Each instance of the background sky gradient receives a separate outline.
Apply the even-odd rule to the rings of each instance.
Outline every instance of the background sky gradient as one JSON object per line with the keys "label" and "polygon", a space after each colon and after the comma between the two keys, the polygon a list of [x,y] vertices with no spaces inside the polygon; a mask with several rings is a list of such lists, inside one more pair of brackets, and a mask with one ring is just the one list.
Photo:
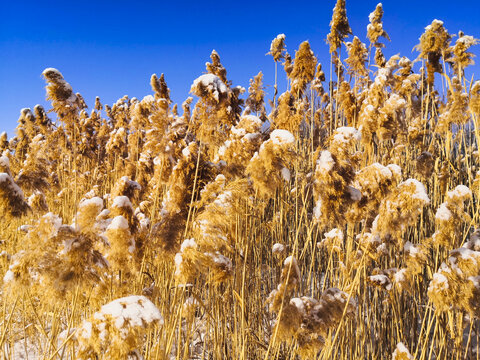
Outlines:
{"label": "background sky gradient", "polygon": [[[111,104],[124,95],[140,98],[151,93],[149,80],[152,73],[164,73],[173,101],[181,104],[187,96],[193,80],[204,72],[211,50],[217,50],[233,84],[247,87],[250,78],[262,70],[268,98],[273,95],[274,65],[272,56],[266,56],[272,39],[279,33],[285,33],[287,49],[292,55],[302,41],[309,40],[313,51],[323,66],[328,80],[330,55],[325,41],[335,1],[231,1],[158,1],[154,2],[112,1],[95,2],[17,1],[0,0],[0,131],[6,131],[11,138],[21,108],[42,104],[47,110],[51,107],[45,100],[45,84],[40,73],[49,66],[59,69],[75,91],[81,93],[89,106],[93,108],[95,96],[99,95],[103,104]],[[480,39],[480,2],[472,0],[456,1],[403,1],[383,1],[384,14],[383,23],[392,40],[384,50],[387,57],[397,53],[413,60],[419,54],[412,50],[427,25],[435,18],[442,20],[450,33],[456,34],[459,30]],[[346,0],[347,15],[354,34],[365,42],[369,13],[373,11],[378,1],[360,1]],[[284,91],[286,84],[279,75],[279,92]],[[466,76],[474,72],[478,80],[479,67],[475,65]],[[480,57],[480,44],[472,49]]]}

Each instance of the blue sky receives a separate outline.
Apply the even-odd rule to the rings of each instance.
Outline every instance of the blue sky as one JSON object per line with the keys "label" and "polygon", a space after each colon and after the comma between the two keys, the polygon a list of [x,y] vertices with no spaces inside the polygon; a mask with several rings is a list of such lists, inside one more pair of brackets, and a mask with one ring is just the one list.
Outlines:
{"label": "blue sky", "polygon": [[[54,67],[60,70],[76,92],[81,92],[89,106],[93,106],[95,96],[99,95],[103,103],[111,104],[126,94],[140,98],[151,93],[149,79],[152,73],[164,73],[174,102],[180,103],[187,97],[192,81],[205,71],[205,64],[212,49],[217,50],[227,71],[227,77],[236,85],[248,86],[248,80],[262,70],[266,86],[273,84],[274,63],[270,56],[266,56],[272,39],[279,33],[285,33],[287,49],[292,55],[302,41],[309,40],[312,48],[328,75],[329,52],[325,41],[335,1],[219,1],[159,1],[153,2],[113,1],[93,2],[0,0],[0,131],[6,130],[11,137],[21,108],[34,106],[38,103],[50,108],[45,99],[44,82],[40,75],[44,68]],[[480,39],[480,2],[471,0],[457,1],[404,1],[384,1],[384,27],[392,39],[385,49],[386,56],[399,53],[412,59],[419,54],[412,51],[424,29],[435,18],[443,20],[450,33],[461,31]],[[347,15],[354,33],[364,42],[369,14],[379,1],[347,1]],[[472,50],[480,57],[480,45]],[[480,66],[475,65],[473,72],[479,73]],[[273,92],[270,86],[267,90],[270,98]],[[286,85],[280,81],[280,92]]]}

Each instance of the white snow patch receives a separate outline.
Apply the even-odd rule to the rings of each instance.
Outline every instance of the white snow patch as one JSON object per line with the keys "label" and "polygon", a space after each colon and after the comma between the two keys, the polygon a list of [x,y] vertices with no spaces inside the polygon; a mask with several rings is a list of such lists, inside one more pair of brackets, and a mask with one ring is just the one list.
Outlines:
{"label": "white snow patch", "polygon": [[103,209],[103,199],[102,199],[99,197],[93,197],[91,198],[82,200],[79,205],[79,208],[85,208],[83,207],[93,206],[97,207],[99,212]]}
{"label": "white snow patch", "polygon": [[431,283],[430,281],[429,289],[427,290],[432,291],[430,290],[434,287],[438,288],[442,290],[447,290],[449,287],[448,278],[447,280],[446,276],[440,273],[435,273],[433,276]]}
{"label": "white snow patch", "polygon": [[234,125],[231,129],[231,133],[234,135],[239,136],[237,137],[242,137],[246,134],[246,130],[243,128],[236,128]]}
{"label": "white snow patch", "polygon": [[325,233],[324,236],[327,239],[334,238],[338,238],[343,241],[344,237],[343,231],[337,228],[335,228]]}
{"label": "white snow patch", "polygon": [[8,157],[4,155],[0,156],[0,166],[8,168],[10,164],[10,161]]}
{"label": "white snow patch", "polygon": [[409,253],[410,256],[415,257],[420,253],[420,252],[417,246],[416,246],[409,241],[407,241],[404,246],[404,251]]}
{"label": "white snow patch", "polygon": [[224,95],[228,92],[228,88],[222,81],[219,77],[213,74],[204,74],[197,78],[193,83],[190,91],[197,96],[201,97],[205,88],[213,97],[218,103],[219,101],[220,95]]}
{"label": "white snow patch", "polygon": [[[100,311],[94,314],[94,318],[101,321],[104,321],[111,317],[116,328],[120,330],[126,326],[135,327],[143,327],[147,324],[158,323],[163,326],[163,318],[157,307],[149,300],[143,296],[129,296],[127,297],[119,298],[101,307]],[[88,333],[88,325],[87,327],[87,335]]]}
{"label": "white snow patch", "polygon": [[400,283],[405,282],[406,278],[407,269],[405,268],[398,271],[393,275],[393,279],[395,283]]}
{"label": "white snow patch", "polygon": [[245,120],[252,124],[253,125],[257,126],[259,128],[261,127],[263,123],[262,122],[259,117],[258,117],[254,115],[248,114],[250,115],[243,115],[241,121]]}
{"label": "white snow patch", "polygon": [[322,214],[321,209],[322,204],[322,200],[320,199],[318,199],[313,210],[313,214],[315,219],[319,220]]}
{"label": "white snow patch", "polygon": [[300,279],[300,272],[297,261],[294,256],[290,256],[285,259],[283,265],[285,266],[283,267],[290,266],[291,266],[291,275],[295,276],[296,274],[296,278]]}
{"label": "white snow patch", "polygon": [[182,155],[186,158],[188,158],[190,155],[190,150],[188,146],[186,147],[182,150]]}
{"label": "white snow patch", "polygon": [[270,135],[270,139],[274,144],[279,145],[284,145],[282,144],[290,145],[294,143],[295,139],[294,135],[290,132],[286,130],[280,129],[275,129]]}
{"label": "white snow patch", "polygon": [[232,266],[232,261],[227,257],[223,255],[218,252],[214,253],[205,253],[205,255],[209,256],[214,262],[217,265],[226,268],[228,272],[232,271],[233,265]]}
{"label": "white snow patch", "polygon": [[24,196],[23,192],[20,188],[14,181],[12,177],[9,174],[5,173],[0,173],[0,183],[7,183],[7,187],[17,196],[23,200]]}
{"label": "white snow patch", "polygon": [[184,252],[186,248],[191,248],[195,249],[197,246],[196,242],[194,238],[189,238],[191,239],[186,239],[182,242],[180,252]]}
{"label": "white snow patch", "polygon": [[465,198],[473,196],[471,191],[467,186],[463,185],[458,185],[455,189],[447,192],[447,197],[451,199],[456,198]]}
{"label": "white snow patch", "polygon": [[54,234],[50,235],[53,236],[55,236],[62,225],[62,220],[60,217],[56,215],[51,212],[50,212],[46,214],[41,218],[48,222],[53,226],[54,230]]}
{"label": "white snow patch", "polygon": [[281,170],[281,174],[283,179],[287,182],[289,182],[291,178],[291,175],[290,170],[284,167]]}
{"label": "white snow patch", "polygon": [[380,274],[376,274],[378,275],[372,275],[368,277],[370,281],[371,281],[382,286],[385,286],[385,289],[389,291],[392,287],[391,283],[389,279],[386,275]]}
{"label": "white snow patch", "polygon": [[317,159],[316,167],[316,171],[324,172],[328,172],[332,170],[335,163],[335,162],[330,152],[331,151],[325,150],[323,151],[322,151],[318,160]]}
{"label": "white snow patch", "polygon": [[447,204],[446,203],[442,203],[437,210],[435,217],[436,220],[444,221],[448,221],[451,219],[452,215],[451,211],[447,208]]}
{"label": "white snow patch", "polygon": [[392,176],[392,172],[388,167],[384,166],[379,163],[373,163],[371,166],[376,168],[380,173],[381,174],[385,177],[390,179]]}
{"label": "white snow patch", "polygon": [[409,351],[406,347],[401,341],[400,343],[398,343],[396,348],[393,354],[392,355],[392,360],[397,360],[404,359],[413,360],[413,358]]}
{"label": "white snow patch", "polygon": [[109,225],[108,224],[107,230],[124,230],[129,229],[129,225],[127,220],[121,215],[117,216],[116,216]]}
{"label": "white snow patch", "polygon": [[4,283],[7,283],[14,280],[14,272],[10,270],[8,270],[5,274],[3,278]]}
{"label": "white snow patch", "polygon": [[404,185],[409,186],[412,184],[415,186],[415,191],[411,198],[421,200],[427,205],[431,202],[424,186],[422,183],[415,179],[410,178],[399,185],[400,186]]}
{"label": "white snow patch", "polygon": [[277,243],[272,246],[272,253],[275,254],[280,254],[284,252],[285,250],[285,246],[283,244]]}
{"label": "white snow patch", "polygon": [[335,130],[335,132],[333,136],[333,140],[336,141],[346,143],[350,140],[352,139],[358,141],[362,140],[361,139],[361,132],[359,132],[356,128],[352,127],[340,127]]}
{"label": "white snow patch", "polygon": [[303,316],[307,315],[306,314],[306,313],[305,305],[301,298],[293,298],[290,300],[290,304],[295,306],[301,314]]}
{"label": "white snow patch", "polygon": [[396,164],[391,164],[387,165],[387,167],[392,173],[394,175],[399,178],[402,176],[402,172],[401,167]]}
{"label": "white snow patch", "polygon": [[116,196],[112,204],[112,207],[115,208],[128,208],[133,210],[133,208],[132,204],[130,200],[127,196]]}

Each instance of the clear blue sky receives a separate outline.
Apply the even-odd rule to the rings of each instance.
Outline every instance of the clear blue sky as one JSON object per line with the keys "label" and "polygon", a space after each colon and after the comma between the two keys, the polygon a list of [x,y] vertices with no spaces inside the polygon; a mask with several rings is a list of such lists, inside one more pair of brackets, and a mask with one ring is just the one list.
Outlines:
{"label": "clear blue sky", "polygon": [[[205,64],[212,49],[217,49],[227,70],[227,76],[236,85],[248,86],[248,80],[260,71],[264,72],[266,85],[272,85],[274,65],[271,56],[266,56],[272,39],[279,33],[286,33],[287,49],[292,55],[302,41],[309,40],[313,50],[324,66],[328,77],[329,49],[325,42],[335,0],[297,1],[158,1],[152,2],[116,1],[28,1],[0,0],[0,131],[6,130],[12,136],[21,107],[34,107],[38,103],[50,108],[45,101],[44,82],[40,73],[47,67],[54,67],[60,70],[76,92],[81,92],[89,106],[93,106],[95,96],[99,95],[103,103],[112,103],[125,94],[139,98],[151,93],[149,79],[152,73],[164,73],[174,102],[180,103],[187,97],[192,81],[205,71]],[[435,18],[443,20],[450,33],[461,31],[480,39],[480,2],[474,0],[452,1],[404,1],[384,1],[384,27],[392,39],[385,51],[386,55],[401,54],[413,59],[419,54],[412,51],[424,29]],[[347,0],[347,13],[353,33],[365,41],[369,13],[373,11],[378,1],[359,1]],[[480,45],[472,51],[480,57]],[[473,69],[478,75],[480,66],[476,64]]]}

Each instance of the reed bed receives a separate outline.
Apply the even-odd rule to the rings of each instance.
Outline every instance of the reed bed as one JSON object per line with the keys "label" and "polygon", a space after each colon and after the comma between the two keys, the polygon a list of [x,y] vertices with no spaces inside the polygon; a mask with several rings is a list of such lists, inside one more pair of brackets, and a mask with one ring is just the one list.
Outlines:
{"label": "reed bed", "polygon": [[[0,272],[3,278],[0,294],[0,351],[3,359],[474,359],[480,358],[480,232],[479,228],[480,164],[479,154],[480,82],[465,77],[465,69],[475,64],[469,49],[479,41],[461,32],[455,38],[440,20],[433,20],[420,37],[415,60],[397,54],[387,59],[382,51],[389,37],[383,26],[381,3],[369,16],[365,43],[351,33],[344,0],[336,1],[327,41],[331,56],[329,80],[306,40],[292,55],[286,51],[287,37],[282,33],[272,40],[270,50],[276,75],[273,94],[266,94],[262,72],[252,77],[248,90],[232,83],[217,51],[212,52],[204,74],[193,81],[188,99],[180,107],[172,103],[164,74],[151,76],[152,94],[140,99],[125,96],[112,105],[103,104],[98,96],[91,109],[57,69],[49,68],[43,72],[51,110],[38,106],[22,109],[14,137],[0,136],[0,205],[3,214],[0,229]],[[288,79],[288,88],[279,94],[277,80],[281,75]]]}

